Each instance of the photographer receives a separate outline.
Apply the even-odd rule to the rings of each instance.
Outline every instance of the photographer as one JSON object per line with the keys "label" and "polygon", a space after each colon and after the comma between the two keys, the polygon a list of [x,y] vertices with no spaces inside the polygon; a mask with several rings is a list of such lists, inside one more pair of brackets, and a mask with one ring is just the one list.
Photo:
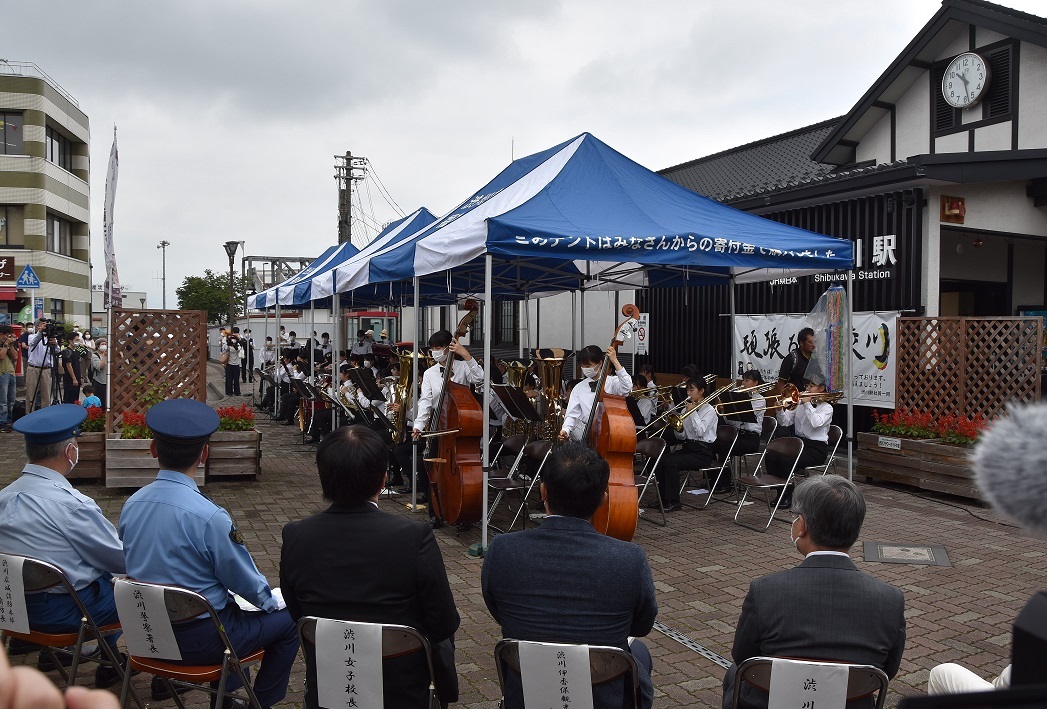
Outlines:
{"label": "photographer", "polygon": [[78,403],[80,394],[80,387],[82,383],[82,369],[81,360],[85,350],[82,343],[81,336],[78,332],[74,332],[61,353],[61,363],[63,374],[63,403],[72,404]]}
{"label": "photographer", "polygon": [[231,334],[225,340],[222,346],[221,352],[225,357],[225,396],[240,396],[240,378],[241,350],[240,339],[238,335],[238,328],[233,327]]}
{"label": "photographer", "polygon": [[0,431],[11,432],[13,422],[11,418],[16,400],[16,379],[15,375],[19,346],[12,327],[8,325],[0,325]]}
{"label": "photographer", "polygon": [[36,409],[49,406],[52,402],[52,369],[55,364],[55,350],[57,342],[55,326],[46,319],[42,318],[37,321],[35,331],[28,339],[28,360],[25,374],[26,380],[26,412],[31,413]]}

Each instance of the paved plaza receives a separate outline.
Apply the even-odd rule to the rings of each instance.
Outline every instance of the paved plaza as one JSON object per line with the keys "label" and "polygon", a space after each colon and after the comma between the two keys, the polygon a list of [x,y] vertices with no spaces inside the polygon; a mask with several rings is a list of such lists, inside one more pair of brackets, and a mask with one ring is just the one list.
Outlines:
{"label": "paved plaza", "polygon": [[[958,499],[896,487],[861,483],[868,505],[867,520],[852,555],[860,569],[905,590],[908,637],[900,670],[891,684],[890,707],[902,696],[924,692],[929,669],[938,662],[957,661],[991,678],[1009,662],[1012,619],[1033,593],[1047,587],[1047,543],[1010,524],[990,510]],[[670,514],[667,528],[641,521],[634,541],[648,553],[658,593],[660,626],[647,639],[654,659],[655,707],[719,707],[724,669],[711,657],[728,656],[743,597],[752,578],[797,564],[801,560],[791,544],[788,525],[776,523],[764,534],[732,524],[733,506],[716,504],[703,511],[688,509]],[[276,585],[283,525],[324,509],[313,459],[316,447],[299,445],[296,427],[277,425],[260,416],[263,453],[261,479],[251,482],[215,482],[206,487],[207,494],[230,511],[262,572]],[[460,707],[495,707],[499,693],[491,651],[501,634],[484,606],[479,581],[482,560],[468,555],[469,546],[480,540],[479,528],[462,534],[446,528],[436,531],[463,623],[456,638],[461,692]],[[862,543],[869,541],[944,546],[952,566],[865,562]],[[105,488],[96,484],[80,486],[115,524],[130,490]],[[0,454],[6,462],[0,484],[16,478],[24,461],[19,434],[0,435]],[[247,396],[227,401],[219,396],[222,375],[217,365],[209,365],[210,404],[250,401],[251,384],[243,390]],[[285,706],[303,705],[304,664],[298,660]],[[382,509],[398,514],[410,514],[398,498],[381,500]],[[190,706],[206,706],[204,695],[194,692],[186,697]],[[135,683],[148,698],[148,679],[139,676]],[[344,538],[330,543],[349,545],[369,542]],[[614,594],[614,588],[592,588],[594,594]],[[754,518],[760,510],[752,505],[743,510]]]}

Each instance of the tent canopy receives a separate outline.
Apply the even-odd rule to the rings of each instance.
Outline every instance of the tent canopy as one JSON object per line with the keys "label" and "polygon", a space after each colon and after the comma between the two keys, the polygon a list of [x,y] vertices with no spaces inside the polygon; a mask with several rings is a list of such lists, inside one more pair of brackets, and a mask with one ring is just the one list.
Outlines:
{"label": "tent canopy", "polygon": [[501,295],[549,292],[578,288],[627,288],[684,286],[724,281],[733,276],[740,282],[853,267],[853,251],[851,241],[813,233],[740,211],[690,191],[633,162],[586,132],[548,150],[514,161],[484,187],[438,221],[392,245],[370,252],[365,269],[358,258],[334,269],[335,291],[350,292],[368,284],[403,282],[421,276],[423,293],[480,292],[483,288],[483,254],[494,255],[494,291]]}

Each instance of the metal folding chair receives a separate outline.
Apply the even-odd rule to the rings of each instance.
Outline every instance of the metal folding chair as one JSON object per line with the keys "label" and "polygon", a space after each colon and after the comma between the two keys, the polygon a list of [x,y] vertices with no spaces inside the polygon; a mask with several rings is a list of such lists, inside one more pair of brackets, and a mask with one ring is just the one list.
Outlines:
{"label": "metal folding chair", "polygon": [[757,463],[754,470],[758,470],[767,445],[774,437],[779,424],[775,416],[765,412],[762,425],[762,431],[760,439],[760,448],[758,453],[741,456],[741,463],[745,468],[745,473],[749,475],[749,463],[750,457],[754,455],[758,457]]}
{"label": "metal folding chair", "polygon": [[[43,592],[57,587],[63,589],[73,600],[81,616],[77,631],[56,633],[34,630],[31,626],[28,633],[19,632],[11,628],[8,623],[0,620],[0,627],[4,636],[14,638],[41,646],[41,651],[48,655],[68,686],[76,685],[78,669],[82,660],[109,665],[115,668],[122,678],[124,671],[121,660],[103,638],[121,632],[120,622],[99,626],[85,607],[65,574],[59,567],[46,561],[23,555],[0,553],[0,565],[6,569],[14,559],[22,559],[22,578],[25,594]],[[83,655],[84,642],[97,639],[99,650],[98,655],[88,656]],[[58,657],[71,657],[71,663],[67,671]]]}
{"label": "metal folding chair", "polygon": [[[768,456],[778,457],[788,470],[787,476],[783,478],[756,470],[755,475],[740,475],[737,482],[745,490],[739,503],[734,518],[735,523],[762,532],[769,528],[781,503],[782,494],[778,495],[772,510],[769,492],[773,490],[784,492],[795,476],[796,466],[804,446],[802,439],[789,437],[775,439],[769,442],[760,463],[765,471]],[[737,521],[750,490],[755,488],[763,490],[770,514],[767,522],[763,529]]]}
{"label": "metal folding chair", "polygon": [[815,475],[825,475],[830,465],[836,470],[835,463],[835,458],[838,448],[843,436],[842,430],[839,426],[831,425],[828,434],[828,446],[829,452],[824,464],[815,466],[808,466],[802,469],[802,473],[806,476]]}
{"label": "metal folding chair", "polygon": [[501,502],[508,492],[527,488],[530,481],[524,481],[519,476],[519,470],[524,458],[524,449],[530,438],[530,433],[512,435],[503,439],[496,453],[492,458],[496,463],[504,455],[513,455],[513,461],[508,469],[500,468],[505,471],[505,475],[492,475],[488,480],[488,490],[496,493],[494,500],[489,504],[487,521],[490,522]]}
{"label": "metal folding chair", "polygon": [[[774,662],[793,664],[812,664],[833,667],[844,667],[848,668],[847,702],[865,698],[877,693],[874,709],[882,709],[886,697],[889,679],[882,670],[874,666],[845,663],[836,663],[788,658],[756,657],[744,661],[738,668],[735,680],[732,707],[738,709],[742,684],[747,683],[770,694],[771,667]],[[769,704],[774,705],[773,697],[768,696]]]}
{"label": "metal folding chair", "polygon": [[644,457],[644,461],[640,471],[635,477],[635,485],[641,489],[638,495],[638,504],[642,503],[643,498],[649,488],[653,486],[661,517],[660,523],[649,516],[641,516],[641,519],[646,519],[652,523],[665,527],[667,523],[663,502],[657,482],[656,471],[667,448],[667,442],[661,438],[649,438],[638,441],[636,445],[636,453]]}
{"label": "metal folding chair", "polygon": [[[227,678],[234,673],[241,679],[246,698],[252,707],[261,709],[245,668],[261,662],[265,653],[261,648],[242,658],[238,657],[213,606],[203,595],[180,587],[154,584],[126,579],[114,579],[116,594],[131,594],[140,589],[162,589],[168,618],[152,618],[153,623],[167,622],[171,628],[178,623],[190,622],[205,616],[212,621],[215,631],[225,648],[222,663],[206,665],[190,665],[171,658],[161,658],[147,642],[139,642],[130,635],[126,635],[128,655],[120,701],[124,707],[130,687],[131,669],[161,678],[179,708],[186,709],[176,688],[186,688],[208,692],[215,696],[215,706],[221,707],[225,696],[238,696],[235,692],[226,692]],[[121,621],[126,628],[132,623],[142,624],[138,617],[127,618],[120,614]],[[207,683],[217,683],[217,688],[212,688]]]}
{"label": "metal folding chair", "polygon": [[527,501],[534,490],[538,487],[541,476],[541,472],[552,451],[552,441],[543,439],[531,442],[525,445],[521,452],[521,456],[536,461],[538,464],[534,474],[529,481],[517,477],[513,479],[506,478],[489,481],[489,489],[495,489],[499,493],[522,492],[520,503],[508,527],[504,530],[490,524],[490,517],[493,512],[489,513],[489,526],[499,532],[512,531],[518,519],[523,519],[522,528],[526,528],[528,506]]}
{"label": "metal folding chair", "polygon": [[[382,659],[397,657],[419,651],[424,652],[428,669],[430,688],[429,708],[438,709],[440,705],[436,689],[436,679],[434,668],[432,650],[428,640],[416,629],[406,625],[366,623],[350,621],[357,625],[381,628],[382,644]],[[306,615],[298,621],[297,628],[302,648],[316,645],[316,628],[318,620],[328,620]],[[344,684],[344,676],[340,673],[338,679]]]}
{"label": "metal folding chair", "polygon": [[[704,476],[709,490],[705,503],[700,507],[688,504],[687,506],[699,509],[706,509],[714,499],[714,491],[725,473],[731,478],[732,454],[738,439],[738,429],[728,425],[720,425],[717,429],[717,440],[713,445],[721,464],[692,471],[687,471],[680,488],[681,500],[685,488],[690,480],[692,473],[698,473]],[[716,478],[710,484],[711,476],[715,472]]]}
{"label": "metal folding chair", "polygon": [[[591,683],[590,687],[625,677],[628,681],[629,697],[634,709],[640,707],[640,695],[639,672],[635,659],[631,653],[617,647],[605,646],[529,642],[510,639],[503,639],[497,643],[494,653],[499,682],[503,697],[503,707],[506,684],[506,668],[521,676],[519,649],[522,645],[539,646],[554,649],[559,648],[588,647],[590,665]],[[554,674],[548,677],[533,678],[537,681],[559,684],[560,678]],[[516,709],[514,706],[505,709]]]}

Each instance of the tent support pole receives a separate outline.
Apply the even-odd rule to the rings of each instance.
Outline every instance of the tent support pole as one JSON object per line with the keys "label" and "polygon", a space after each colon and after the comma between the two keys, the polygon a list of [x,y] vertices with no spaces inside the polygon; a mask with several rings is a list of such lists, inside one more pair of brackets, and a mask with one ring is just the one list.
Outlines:
{"label": "tent support pole", "polygon": [[847,430],[846,434],[848,458],[847,475],[847,480],[853,480],[854,405],[853,396],[853,378],[851,374],[851,369],[853,354],[853,284],[854,272],[853,268],[847,271],[847,300],[845,330],[845,338],[847,345],[845,351],[844,374],[846,378],[845,390],[847,394]]}
{"label": "tent support pole", "polygon": [[[732,273],[729,278],[729,297],[730,319],[730,329],[728,339],[729,342],[733,343],[736,324],[736,283],[734,274]],[[734,367],[734,362],[729,363],[732,371]],[[731,375],[733,379],[733,370]]]}
{"label": "tent support pole", "polygon": [[492,328],[492,300],[493,256],[488,252],[485,256],[485,292],[483,317],[484,321],[484,365],[483,422],[482,447],[483,474],[481,530],[481,545],[477,555],[482,557],[488,546],[488,497],[487,493],[491,464],[490,455],[491,395],[491,379],[493,366],[491,356]]}
{"label": "tent support pole", "polygon": [[[283,348],[281,339],[279,335],[281,317],[278,296],[278,290],[277,288],[275,315],[275,325],[277,333],[275,338],[276,348],[276,366],[274,369],[274,374],[279,371],[282,361]],[[279,380],[274,375],[274,380],[276,380],[277,384],[274,394],[273,412],[274,416],[280,412],[281,394]]]}
{"label": "tent support pole", "polygon": [[312,334],[309,339],[310,345],[309,344],[310,352],[309,356],[310,368],[310,376],[314,377],[315,382],[315,368],[316,364],[315,359],[315,304],[315,300],[310,300],[310,316],[311,330]]}
{"label": "tent support pole", "polygon": [[[338,293],[332,293],[331,311],[332,325],[332,343],[333,341],[331,367],[332,389],[338,388],[338,350],[338,326],[337,307],[340,297]],[[333,432],[337,427],[337,420],[336,407],[331,406],[331,431]],[[333,396],[336,391],[331,391]]]}
{"label": "tent support pole", "polygon": [[577,340],[578,334],[577,321],[577,300],[578,292],[573,290],[571,294],[572,304],[572,316],[571,321],[572,325],[571,332],[571,339],[572,351],[576,353],[578,351]]}
{"label": "tent support pole", "polygon": [[[413,287],[415,322],[415,331],[412,362],[412,401],[416,412],[417,410],[420,387],[419,374],[419,360],[420,342],[422,335],[422,309],[420,303],[420,281],[416,275],[413,279]],[[417,511],[417,492],[418,446],[412,443],[411,494],[411,511]],[[405,421],[409,413],[404,411]],[[432,505],[432,497],[428,504]]]}

